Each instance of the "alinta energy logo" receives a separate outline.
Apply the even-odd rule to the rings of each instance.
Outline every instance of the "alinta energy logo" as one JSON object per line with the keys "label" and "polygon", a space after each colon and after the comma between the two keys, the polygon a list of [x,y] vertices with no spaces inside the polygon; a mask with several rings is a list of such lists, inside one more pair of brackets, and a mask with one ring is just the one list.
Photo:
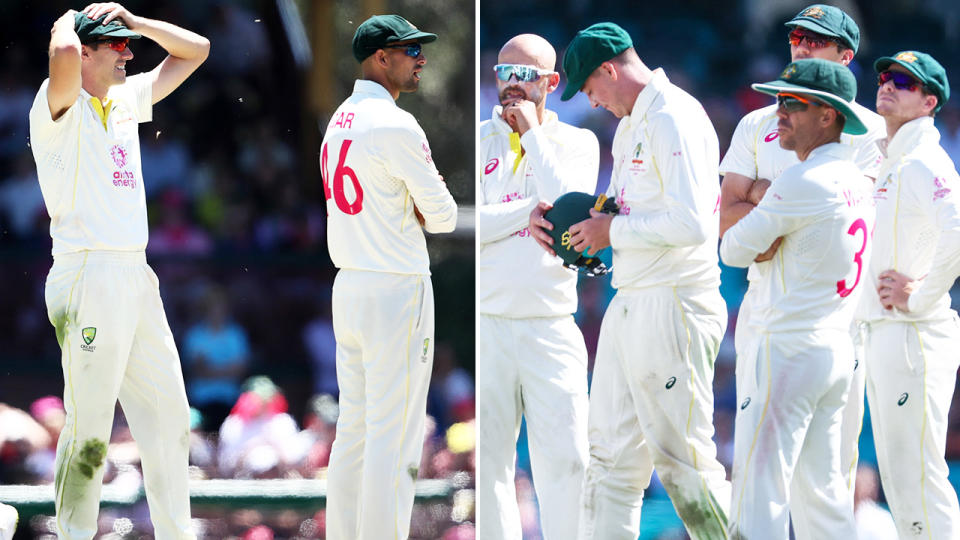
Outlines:
{"label": "alinta energy logo", "polygon": [[88,352],[94,352],[97,346],[91,346],[96,337],[97,331],[96,327],[86,327],[81,330],[81,336],[84,342],[84,343],[80,345],[81,349]]}
{"label": "alinta energy logo", "polygon": [[126,169],[129,158],[129,152],[124,146],[117,144],[111,147],[110,152],[110,156],[114,164],[118,170],[115,170],[113,174],[113,185],[117,187],[128,187],[135,190],[137,185],[136,175],[132,172]]}

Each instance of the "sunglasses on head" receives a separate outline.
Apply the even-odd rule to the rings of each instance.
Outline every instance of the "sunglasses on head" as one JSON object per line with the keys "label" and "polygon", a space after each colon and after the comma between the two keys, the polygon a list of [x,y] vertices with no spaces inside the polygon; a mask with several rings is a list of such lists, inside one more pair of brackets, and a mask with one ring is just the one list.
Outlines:
{"label": "sunglasses on head", "polygon": [[792,46],[800,46],[803,41],[806,40],[807,46],[812,49],[819,49],[838,42],[834,39],[811,32],[798,29],[793,29],[788,35],[789,44]]}
{"label": "sunglasses on head", "polygon": [[892,81],[896,89],[901,90],[907,90],[912,92],[922,88],[922,83],[921,83],[906,73],[895,71],[884,71],[878,74],[878,85],[882,86],[886,83]]}
{"label": "sunglasses on head", "polygon": [[512,76],[516,78],[518,82],[531,82],[535,81],[544,75],[551,75],[555,73],[554,71],[542,69],[530,65],[508,64],[496,64],[493,69],[496,73],[499,80],[508,82]]}
{"label": "sunglasses on head", "polygon": [[806,111],[809,105],[817,106],[818,107],[823,105],[818,102],[795,94],[787,93],[779,93],[777,96],[777,104],[779,109],[787,113]]}
{"label": "sunglasses on head", "polygon": [[111,49],[118,52],[123,52],[127,47],[129,43],[130,39],[129,37],[118,37],[114,38],[110,38],[94,41],[99,45],[104,44]]}
{"label": "sunglasses on head", "polygon": [[419,57],[422,51],[422,44],[418,42],[416,43],[403,44],[395,45],[387,45],[382,48],[392,48],[403,49],[404,54],[411,57],[415,58]]}

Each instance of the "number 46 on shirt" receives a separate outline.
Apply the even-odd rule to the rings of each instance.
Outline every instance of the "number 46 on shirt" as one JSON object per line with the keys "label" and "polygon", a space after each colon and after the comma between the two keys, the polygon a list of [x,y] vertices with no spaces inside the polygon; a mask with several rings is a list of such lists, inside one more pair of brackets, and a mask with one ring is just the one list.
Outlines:
{"label": "number 46 on shirt", "polygon": [[[321,153],[321,168],[325,198],[327,200],[333,197],[336,205],[341,211],[349,215],[354,215],[362,211],[363,193],[361,185],[354,170],[345,164],[346,157],[353,140],[344,139],[340,148],[337,164],[332,177],[332,188],[328,165],[328,144],[323,145]],[[344,178],[350,178],[355,196],[354,202],[348,202],[344,189]]]}

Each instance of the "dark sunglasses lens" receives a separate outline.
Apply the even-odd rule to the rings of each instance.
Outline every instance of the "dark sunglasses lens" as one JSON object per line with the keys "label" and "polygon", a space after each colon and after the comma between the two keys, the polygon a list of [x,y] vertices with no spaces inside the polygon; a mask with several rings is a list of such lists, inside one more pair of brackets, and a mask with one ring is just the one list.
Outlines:
{"label": "dark sunglasses lens", "polygon": [[879,76],[879,84],[882,85],[892,80],[897,89],[913,91],[917,88],[919,83],[907,74],[893,71],[884,71]]}
{"label": "dark sunglasses lens", "polygon": [[417,57],[421,54],[422,48],[419,43],[414,43],[416,44],[411,44],[407,46],[405,50],[405,54],[411,57]]}
{"label": "dark sunglasses lens", "polygon": [[806,40],[808,47],[813,48],[821,48],[827,45],[829,40],[810,33],[794,30],[789,35],[789,43],[794,46],[799,46],[803,40]]}
{"label": "dark sunglasses lens", "polygon": [[777,99],[778,107],[788,113],[796,112],[806,110],[807,106],[806,104],[795,98],[786,96],[778,96]]}

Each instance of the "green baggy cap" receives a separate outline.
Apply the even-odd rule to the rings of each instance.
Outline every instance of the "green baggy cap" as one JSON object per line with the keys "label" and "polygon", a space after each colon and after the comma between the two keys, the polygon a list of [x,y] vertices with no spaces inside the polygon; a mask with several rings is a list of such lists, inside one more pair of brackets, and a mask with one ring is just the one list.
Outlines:
{"label": "green baggy cap", "polygon": [[857,84],[854,76],[850,70],[842,64],[821,59],[802,59],[791,63],[786,67],[777,80],[766,83],[756,83],[751,86],[756,91],[774,96],[783,92],[791,92],[814,96],[834,108],[845,117],[844,133],[859,135],[866,133],[867,129],[852,107],[857,91]]}
{"label": "green baggy cap", "polygon": [[356,59],[361,62],[378,50],[392,43],[414,39],[421,43],[428,43],[436,40],[438,35],[421,31],[415,26],[400,16],[393,14],[389,15],[374,15],[359,25],[353,37],[352,46],[353,53]]}
{"label": "green baggy cap", "polygon": [[822,35],[839,39],[856,53],[860,42],[860,32],[857,24],[847,14],[837,7],[821,4],[815,4],[804,9],[791,20],[784,25],[791,28],[799,26]]}
{"label": "green baggy cap", "polygon": [[902,51],[891,57],[882,57],[875,61],[874,68],[878,73],[886,70],[895,63],[903,67],[914,77],[918,80],[932,93],[938,97],[938,103],[934,111],[938,112],[949,98],[950,94],[949,82],[945,70],[941,64],[928,54],[917,51]]}
{"label": "green baggy cap", "polygon": [[88,44],[100,40],[101,38],[114,37],[120,38],[125,37],[135,39],[139,39],[141,35],[128,29],[124,23],[118,18],[112,20],[106,25],[102,24],[103,20],[109,15],[105,13],[96,19],[92,19],[82,12],[77,12],[75,15],[75,30],[80,40],[81,44]]}
{"label": "green baggy cap", "polygon": [[563,60],[563,69],[567,78],[567,84],[561,97],[562,102],[572,98],[581,88],[592,72],[604,62],[614,58],[625,50],[634,46],[628,33],[621,27],[613,23],[604,22],[595,24],[583,30],[579,31],[567,47]]}

